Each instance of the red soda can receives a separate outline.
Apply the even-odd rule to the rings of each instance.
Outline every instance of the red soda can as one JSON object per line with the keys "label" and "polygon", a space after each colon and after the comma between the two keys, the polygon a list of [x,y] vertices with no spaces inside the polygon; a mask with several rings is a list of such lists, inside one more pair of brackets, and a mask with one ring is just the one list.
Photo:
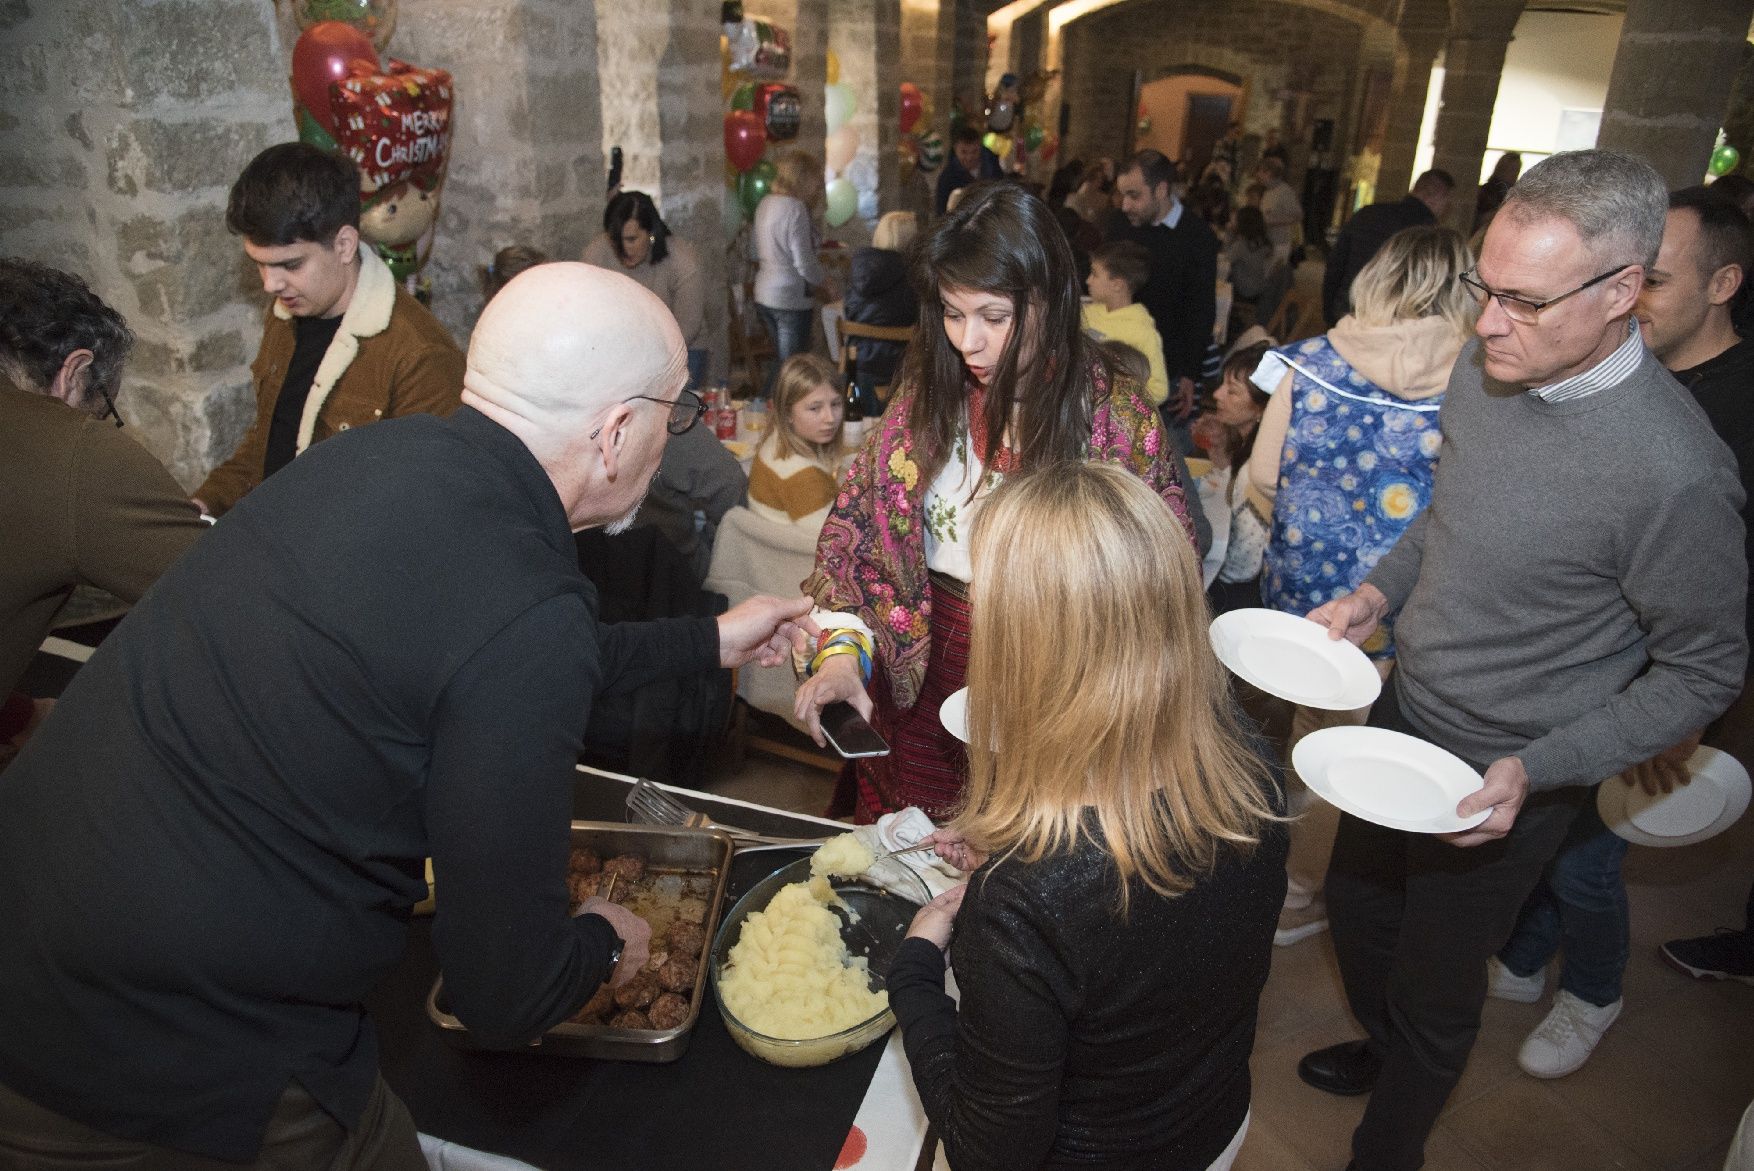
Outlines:
{"label": "red soda can", "polygon": [[715,417],[715,434],[719,440],[735,440],[737,430],[737,411],[727,406],[718,410]]}

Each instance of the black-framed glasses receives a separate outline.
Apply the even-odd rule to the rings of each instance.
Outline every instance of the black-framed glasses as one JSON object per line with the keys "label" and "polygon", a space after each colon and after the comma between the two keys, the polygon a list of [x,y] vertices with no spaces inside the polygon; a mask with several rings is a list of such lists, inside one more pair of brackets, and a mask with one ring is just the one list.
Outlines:
{"label": "black-framed glasses", "polygon": [[1489,299],[1496,299],[1501,309],[1511,321],[1523,324],[1536,324],[1542,310],[1610,279],[1633,266],[1628,262],[1599,275],[1567,292],[1543,301],[1539,301],[1491,289],[1479,280],[1476,269],[1460,274],[1459,279],[1470,291],[1482,309]]}
{"label": "black-framed glasses", "polygon": [[116,427],[120,428],[124,426],[124,421],[117,409],[113,397],[107,387],[100,387],[99,392],[105,404],[106,410],[99,418],[114,418]]}
{"label": "black-framed glasses", "polygon": [[[672,435],[681,435],[689,431],[704,415],[708,408],[706,403],[691,390],[683,389],[674,402],[653,396],[643,395],[630,396],[622,402],[638,400],[655,402],[670,408],[666,423],[666,429]],[[601,427],[591,433],[589,439],[595,439],[600,433]]]}

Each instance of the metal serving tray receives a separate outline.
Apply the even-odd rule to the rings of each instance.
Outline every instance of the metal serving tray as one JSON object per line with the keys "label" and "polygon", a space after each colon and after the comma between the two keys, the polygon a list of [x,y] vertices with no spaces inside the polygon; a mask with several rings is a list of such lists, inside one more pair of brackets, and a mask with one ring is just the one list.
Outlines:
{"label": "metal serving tray", "polygon": [[[703,929],[704,940],[688,1015],[681,1025],[665,1030],[634,1030],[564,1022],[549,1029],[530,1048],[540,1053],[651,1063],[675,1062],[686,1051],[704,999],[709,976],[710,952],[724,902],[734,848],[733,839],[722,831],[587,821],[571,822],[572,846],[591,848],[604,858],[629,853],[645,856],[648,870],[685,872],[712,877]],[[480,1049],[466,1026],[444,1006],[442,974],[435,982],[426,999],[426,1013],[452,1043],[464,1049]]]}

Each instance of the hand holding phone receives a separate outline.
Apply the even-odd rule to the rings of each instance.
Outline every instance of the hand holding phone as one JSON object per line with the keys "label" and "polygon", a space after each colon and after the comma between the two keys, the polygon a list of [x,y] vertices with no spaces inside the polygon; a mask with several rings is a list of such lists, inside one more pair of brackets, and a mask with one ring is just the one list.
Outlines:
{"label": "hand holding phone", "polygon": [[844,758],[849,759],[883,756],[890,754],[890,747],[862,716],[846,701],[835,701],[822,708],[820,717],[822,730],[831,747]]}

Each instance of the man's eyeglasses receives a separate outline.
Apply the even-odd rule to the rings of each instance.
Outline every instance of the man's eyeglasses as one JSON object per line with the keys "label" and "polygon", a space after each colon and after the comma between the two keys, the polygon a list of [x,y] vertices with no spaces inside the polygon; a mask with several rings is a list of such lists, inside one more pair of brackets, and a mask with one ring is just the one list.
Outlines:
{"label": "man's eyeglasses", "polygon": [[1459,278],[1483,309],[1489,299],[1496,299],[1501,309],[1509,320],[1522,324],[1536,324],[1542,310],[1608,280],[1629,268],[1632,264],[1623,264],[1589,280],[1567,292],[1543,301],[1538,301],[1491,289],[1478,279],[1477,269],[1460,274]]}
{"label": "man's eyeglasses", "polygon": [[[689,431],[705,414],[708,405],[692,391],[683,389],[675,402],[647,395],[634,395],[623,401],[643,400],[659,403],[670,408],[665,428],[672,435],[680,435]],[[589,438],[594,439],[601,433],[601,427],[591,433]]]}
{"label": "man's eyeglasses", "polygon": [[98,419],[113,418],[116,426],[120,428],[124,426],[124,421],[117,409],[110,390],[106,387],[100,387],[99,392],[104,402],[106,409],[104,413],[100,415]]}

